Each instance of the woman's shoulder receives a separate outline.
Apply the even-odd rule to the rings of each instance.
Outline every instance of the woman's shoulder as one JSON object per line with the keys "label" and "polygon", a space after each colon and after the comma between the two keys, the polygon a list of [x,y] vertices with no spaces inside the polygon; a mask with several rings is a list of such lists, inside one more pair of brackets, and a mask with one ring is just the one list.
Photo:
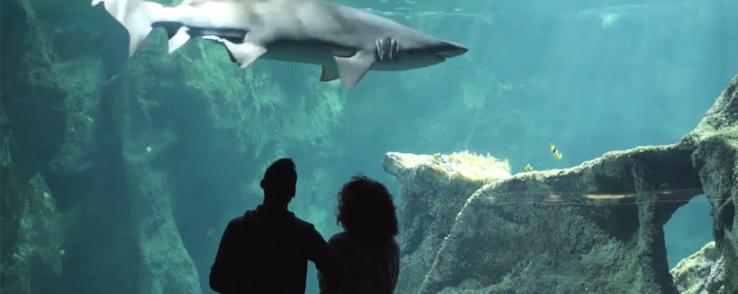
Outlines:
{"label": "woman's shoulder", "polygon": [[363,238],[347,232],[341,232],[333,235],[328,242],[332,246],[336,247],[355,246],[381,248],[385,248],[391,251],[399,251],[399,246],[397,242],[392,238],[384,240],[378,240]]}
{"label": "woman's shoulder", "polygon": [[335,234],[329,239],[328,243],[331,245],[339,245],[348,243],[352,242],[354,238],[348,233],[346,232],[340,232]]}

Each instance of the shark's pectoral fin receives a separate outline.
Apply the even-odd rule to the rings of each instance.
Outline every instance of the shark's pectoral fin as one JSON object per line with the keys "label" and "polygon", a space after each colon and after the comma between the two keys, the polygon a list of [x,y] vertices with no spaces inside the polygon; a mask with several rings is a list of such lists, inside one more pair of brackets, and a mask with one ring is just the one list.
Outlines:
{"label": "shark's pectoral fin", "polygon": [[234,59],[238,62],[241,68],[245,68],[255,61],[267,52],[267,50],[265,47],[252,43],[246,42],[238,44],[233,43],[227,40],[224,40],[224,43]]}
{"label": "shark's pectoral fin", "polygon": [[168,44],[168,51],[170,54],[183,46],[190,38],[190,36],[188,32],[188,28],[182,25],[176,32],[174,35],[170,34]]}
{"label": "shark's pectoral fin", "polygon": [[353,57],[334,57],[337,66],[338,74],[344,86],[348,87],[352,87],[356,85],[371,67],[375,61],[375,57],[374,52],[358,51]]}
{"label": "shark's pectoral fin", "polygon": [[327,65],[323,65],[322,68],[322,72],[320,80],[323,81],[332,81],[339,78],[339,75],[337,66],[335,62],[332,62]]}

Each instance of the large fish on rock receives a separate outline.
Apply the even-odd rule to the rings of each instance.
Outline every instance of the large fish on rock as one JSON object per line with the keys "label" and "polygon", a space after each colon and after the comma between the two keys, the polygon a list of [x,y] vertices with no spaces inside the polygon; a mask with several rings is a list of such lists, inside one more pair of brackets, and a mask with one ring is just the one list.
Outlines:
{"label": "large fish on rock", "polygon": [[233,61],[244,68],[260,58],[322,65],[321,81],[340,79],[345,86],[350,87],[356,85],[368,70],[393,71],[425,67],[442,62],[448,58],[463,54],[469,50],[460,45],[433,37],[383,17],[362,10],[318,0],[186,0],[178,6],[167,7],[155,2],[137,0],[92,0],[93,6],[103,2],[105,10],[126,28],[130,36],[129,55],[133,55],[154,27],[164,27],[169,35],[169,53],[174,52],[194,36],[219,42],[225,45]]}

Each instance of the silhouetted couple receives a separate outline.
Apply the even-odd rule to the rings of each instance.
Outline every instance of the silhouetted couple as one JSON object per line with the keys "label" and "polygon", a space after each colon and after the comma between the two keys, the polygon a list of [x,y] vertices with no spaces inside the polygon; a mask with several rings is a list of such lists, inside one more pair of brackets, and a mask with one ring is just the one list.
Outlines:
{"label": "silhouetted couple", "polygon": [[294,216],[287,208],[296,191],[297,174],[292,160],[283,157],[268,167],[261,182],[264,195],[263,203],[254,211],[248,211],[242,216],[230,221],[223,235],[210,275],[210,288],[222,293],[304,293],[308,259],[314,262],[318,270],[321,293],[365,293],[380,294],[393,292],[399,272],[399,247],[393,238],[398,232],[395,208],[388,190],[380,183],[365,177],[355,177],[343,186],[338,195],[338,211],[337,220],[346,231],[334,235],[327,244],[312,225]]}

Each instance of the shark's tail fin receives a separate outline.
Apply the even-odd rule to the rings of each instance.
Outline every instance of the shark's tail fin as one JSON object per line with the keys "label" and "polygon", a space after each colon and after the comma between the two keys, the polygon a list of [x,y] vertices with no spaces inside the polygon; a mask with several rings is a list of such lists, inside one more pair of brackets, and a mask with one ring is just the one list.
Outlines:
{"label": "shark's tail fin", "polygon": [[92,6],[95,6],[102,2],[107,12],[111,15],[126,28],[130,36],[129,51],[129,56],[132,56],[146,38],[152,29],[152,25],[157,19],[157,15],[161,13],[163,6],[154,2],[139,0],[92,0]]}

